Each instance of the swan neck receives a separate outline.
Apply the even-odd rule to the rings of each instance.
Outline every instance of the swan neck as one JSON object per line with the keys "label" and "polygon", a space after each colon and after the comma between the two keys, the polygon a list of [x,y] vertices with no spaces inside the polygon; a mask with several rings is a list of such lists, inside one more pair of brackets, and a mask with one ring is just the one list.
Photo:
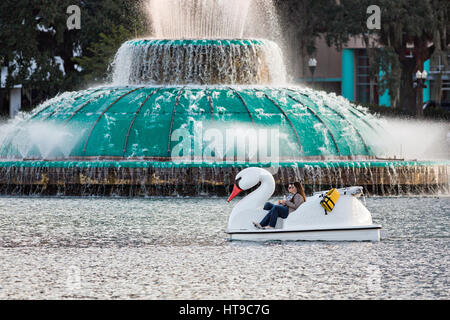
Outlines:
{"label": "swan neck", "polygon": [[257,208],[263,206],[267,200],[271,197],[275,190],[275,183],[273,177],[270,175],[262,175],[260,180],[261,184],[259,187],[243,199],[236,205],[237,208],[242,207],[247,208],[250,204],[253,208]]}

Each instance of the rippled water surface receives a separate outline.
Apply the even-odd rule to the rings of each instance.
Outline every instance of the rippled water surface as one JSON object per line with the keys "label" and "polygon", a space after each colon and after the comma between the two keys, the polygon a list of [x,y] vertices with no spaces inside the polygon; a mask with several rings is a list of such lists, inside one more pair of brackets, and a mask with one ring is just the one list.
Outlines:
{"label": "rippled water surface", "polygon": [[450,245],[450,197],[390,198],[367,198],[367,206],[373,215],[374,222],[384,225],[384,239],[379,243],[300,242],[278,243],[228,242],[224,232],[231,207],[223,198],[195,199],[168,199],[28,198],[0,198],[0,298],[5,299],[89,299],[93,298],[156,299],[450,299],[449,249]]}

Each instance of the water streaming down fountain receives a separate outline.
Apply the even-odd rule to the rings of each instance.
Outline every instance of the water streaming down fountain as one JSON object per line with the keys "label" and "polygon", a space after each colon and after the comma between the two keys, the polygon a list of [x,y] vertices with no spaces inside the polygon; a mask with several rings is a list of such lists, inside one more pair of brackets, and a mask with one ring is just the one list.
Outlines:
{"label": "water streaming down fountain", "polygon": [[278,46],[273,42],[266,40],[156,40],[130,40],[121,46],[114,62],[115,68],[113,78],[113,84],[118,85],[142,84],[165,85],[178,85],[185,84],[190,85],[221,84],[228,85],[285,83],[285,75],[282,54]]}
{"label": "water streaming down fountain", "polygon": [[226,194],[237,172],[247,166],[260,166],[273,169],[280,192],[289,180],[303,181],[310,192],[334,186],[363,185],[368,193],[387,194],[435,192],[448,192],[448,161],[380,161],[375,158],[384,154],[384,124],[365,110],[341,97],[287,84],[281,50],[274,41],[258,38],[246,39],[249,23],[265,12],[272,18],[265,20],[274,22],[270,1],[172,0],[154,0],[149,2],[156,38],[131,40],[123,44],[115,58],[112,84],[76,92],[62,94],[44,103],[22,119],[15,119],[1,136],[0,186],[3,194],[111,195],[197,195]]}

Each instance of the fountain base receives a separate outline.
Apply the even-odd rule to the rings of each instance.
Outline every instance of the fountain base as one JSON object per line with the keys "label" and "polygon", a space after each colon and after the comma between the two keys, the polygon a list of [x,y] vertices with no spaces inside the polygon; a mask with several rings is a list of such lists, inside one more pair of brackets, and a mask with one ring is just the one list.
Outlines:
{"label": "fountain base", "polygon": [[[177,164],[170,162],[129,161],[12,161],[0,163],[0,194],[7,195],[110,196],[224,196],[230,193],[236,174],[244,168],[254,166],[270,168],[271,164],[252,164],[246,163],[229,165],[225,164]],[[276,194],[287,193],[286,186],[290,181],[302,181],[308,193],[335,187],[343,187],[351,185],[363,186],[366,195],[394,195],[445,194],[449,192],[449,171],[450,165],[448,161],[437,162],[395,161],[384,162],[380,161],[331,161],[329,162],[300,162],[280,163],[279,168],[274,176],[277,185]]]}

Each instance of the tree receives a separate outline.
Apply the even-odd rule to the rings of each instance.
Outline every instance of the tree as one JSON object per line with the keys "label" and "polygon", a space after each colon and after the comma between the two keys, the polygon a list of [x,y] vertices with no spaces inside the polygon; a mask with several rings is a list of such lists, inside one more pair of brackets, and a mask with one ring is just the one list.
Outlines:
{"label": "tree", "polygon": [[110,66],[117,51],[123,42],[133,37],[133,32],[120,25],[118,28],[113,27],[113,31],[109,34],[99,33],[100,39],[98,42],[94,42],[86,49],[86,55],[79,57],[74,57],[74,61],[82,68],[83,80],[88,83],[101,83],[110,80],[111,69]]}
{"label": "tree", "polygon": [[[82,85],[85,76],[74,58],[91,57],[96,53],[87,49],[103,39],[117,30],[129,30],[130,36],[145,29],[145,17],[139,6],[139,1],[125,0],[4,0],[0,2],[0,55],[2,59],[2,66],[8,67],[7,87],[11,87],[15,84],[21,84],[25,88],[33,88],[36,93],[35,100],[38,102],[54,95],[59,91],[73,90]],[[81,29],[67,30],[67,20],[69,16],[66,11],[69,5],[78,5],[81,10]]]}
{"label": "tree", "polygon": [[351,37],[358,37],[362,39],[366,48],[370,67],[368,71],[370,86],[370,103],[374,103],[375,97],[375,85],[381,69],[374,67],[377,63],[378,55],[378,51],[375,32],[368,29],[367,24],[368,15],[366,10],[375,3],[371,0],[341,0],[336,2],[337,6],[333,8],[325,11],[326,16],[324,17],[328,22],[326,26],[326,39],[329,46],[333,45],[340,50],[347,44]]}
{"label": "tree", "polygon": [[449,32],[450,24],[449,26],[450,5],[448,1],[443,2],[438,0],[433,0],[433,7],[439,7],[443,9],[437,11],[435,17],[435,22],[436,26],[434,30],[433,38],[434,48],[435,46],[434,52],[431,58],[433,63],[433,65],[437,65],[439,69],[435,76],[435,91],[434,95],[436,99],[437,104],[440,105],[442,97],[442,75],[443,67],[448,65],[448,61],[447,57],[450,55],[450,51],[448,45],[450,36]]}
{"label": "tree", "polygon": [[[436,48],[436,47],[445,48],[450,44],[448,37],[442,36],[448,33],[450,26],[448,21],[449,9],[450,7],[448,1],[442,0],[424,0],[420,1],[406,0],[391,1],[383,0],[379,2],[382,9],[382,17],[383,21],[381,30],[378,33],[380,43],[387,48],[393,50],[396,54],[401,67],[400,93],[402,109],[411,113],[416,113],[418,117],[423,117],[422,105],[422,101],[416,97],[416,91],[413,85],[413,76],[418,70],[423,71],[425,61],[431,58]],[[411,59],[407,45],[408,43],[413,45]]]}
{"label": "tree", "polygon": [[[301,53],[303,61],[315,51],[315,41],[319,36],[324,35],[328,45],[341,49],[351,37],[362,37],[368,52],[370,67],[371,88],[378,77],[379,94],[389,89],[392,107],[400,106],[405,112],[422,116],[422,104],[416,96],[416,90],[413,85],[413,76],[417,70],[424,71],[424,62],[432,57],[446,61],[448,52],[450,24],[448,20],[450,3],[448,0],[347,0],[324,0],[314,1],[302,0],[298,1],[288,0],[279,8],[283,8],[287,17],[286,23],[299,44],[300,50],[295,51]],[[366,9],[371,5],[378,5],[381,9],[381,30],[368,30],[367,25],[368,14]],[[406,43],[414,44],[411,59]],[[438,75],[438,86],[442,75]],[[375,39],[376,43],[370,40]],[[382,76],[379,76],[381,70]]]}
{"label": "tree", "polygon": [[[282,29],[284,32],[286,40],[289,44],[289,53],[287,57],[287,62],[292,64],[289,69],[301,73],[303,79],[307,79],[307,64],[308,58],[316,52],[316,41],[320,36],[328,31],[327,22],[327,18],[331,16],[331,12],[336,12],[337,4],[335,0],[278,0],[276,3],[281,19]],[[296,65],[299,54],[301,61],[300,66]]]}

